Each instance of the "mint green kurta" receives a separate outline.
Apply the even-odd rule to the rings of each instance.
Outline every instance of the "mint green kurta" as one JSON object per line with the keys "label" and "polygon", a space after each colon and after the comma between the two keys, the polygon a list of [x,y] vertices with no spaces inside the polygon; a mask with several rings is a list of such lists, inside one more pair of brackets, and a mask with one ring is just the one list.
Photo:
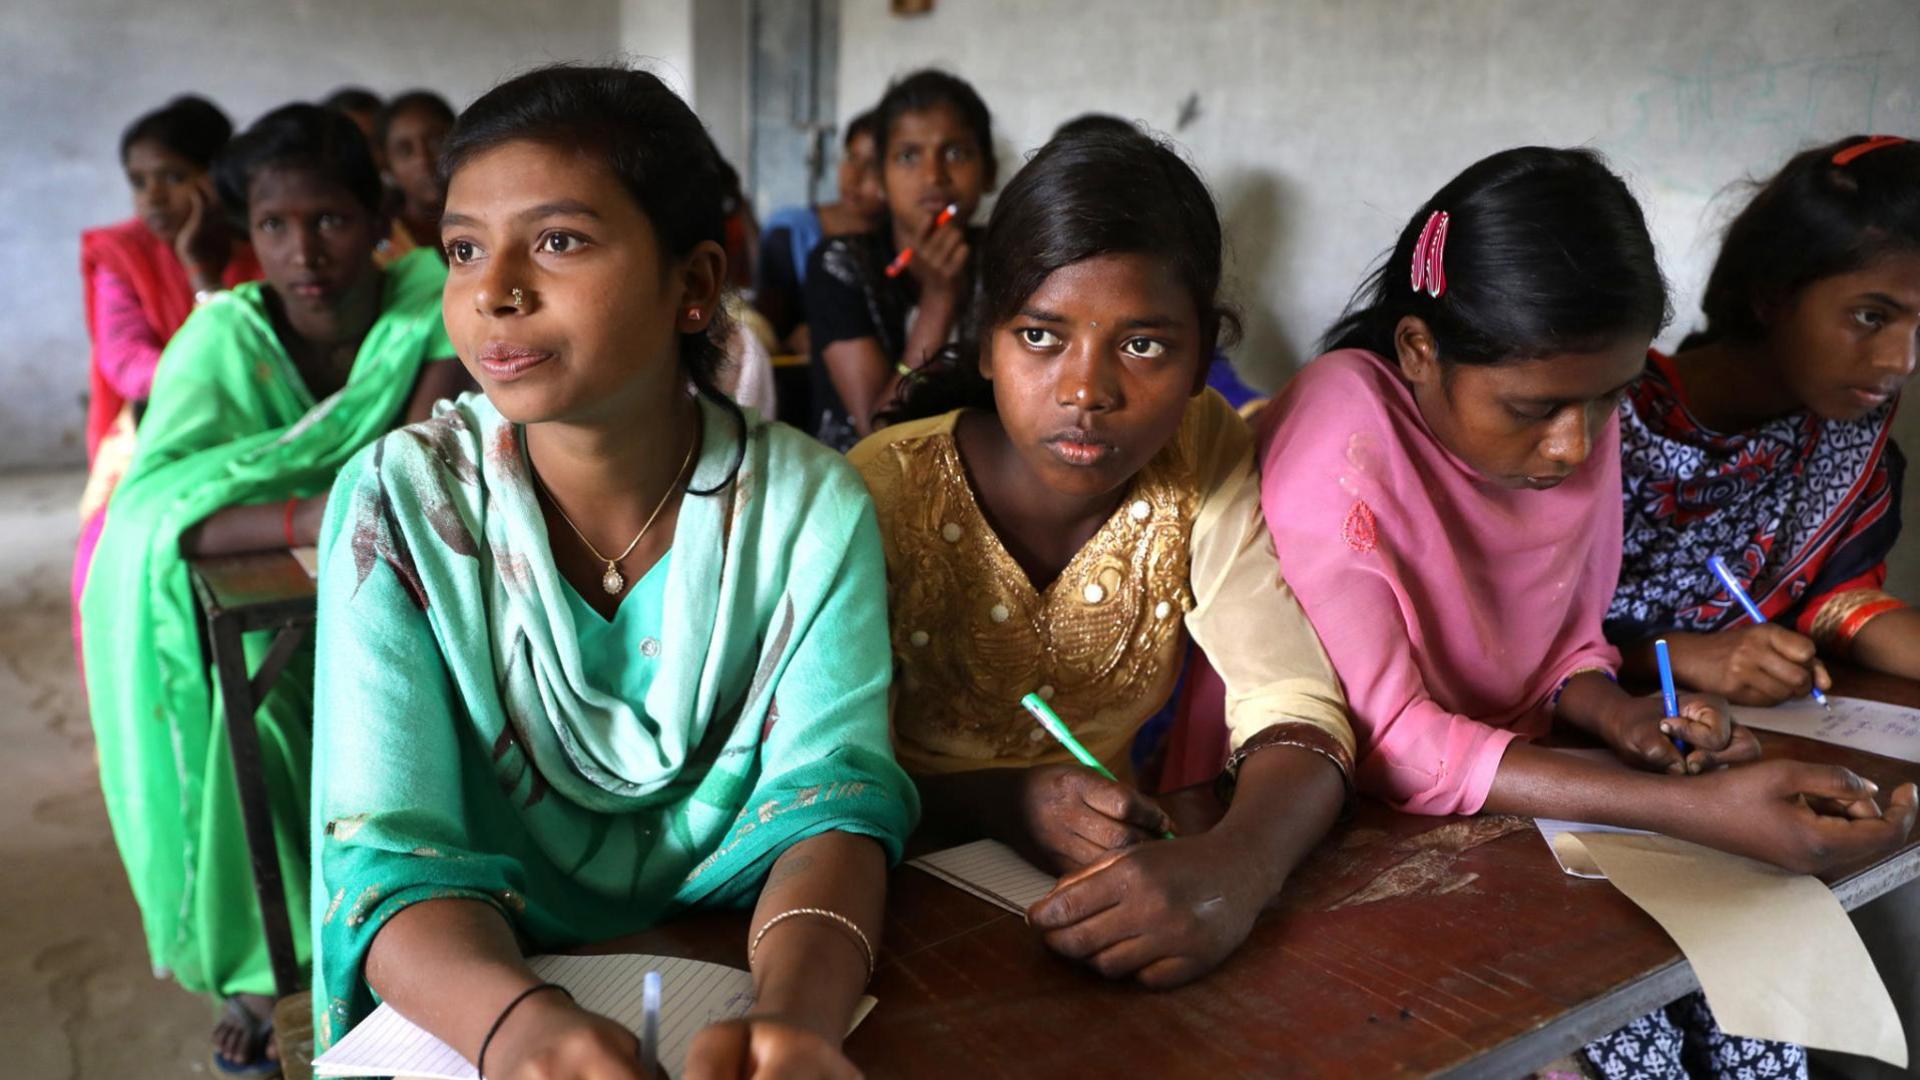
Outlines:
{"label": "mint green kurta", "polygon": [[[280,502],[325,491],[343,462],[398,421],[424,363],[453,355],[441,321],[440,300],[446,270],[431,251],[397,261],[384,274],[380,313],[362,341],[345,387],[316,403],[272,327],[264,283],[243,284],[196,311],[170,342],[160,361],[134,459],[111,501],[82,602],[83,647],[89,704],[109,819],[140,910],[153,965],[189,989],[222,994],[273,992],[222,715],[200,639],[200,616],[179,546],[184,531],[229,505]],[[263,764],[291,911],[304,910],[308,872],[306,819],[310,752],[311,652],[296,656],[258,711]],[[269,635],[259,632],[246,641],[250,664],[258,664]],[[307,955],[306,926],[293,919],[296,952]]]}
{"label": "mint green kurta", "polygon": [[[693,906],[749,904],[776,857],[799,839],[836,829],[874,837],[895,858],[918,810],[914,788],[891,758],[886,710],[890,669],[882,556],[872,505],[859,478],[840,457],[787,426],[753,421],[736,480],[724,483],[740,452],[736,421],[703,401],[703,438],[691,488],[681,506],[661,587],[661,619],[650,636],[638,607],[608,628],[557,573],[518,431],[480,395],[468,395],[432,420],[385,437],[341,471],[322,538],[314,817],[317,1040],[328,1046],[374,1005],[362,968],[371,940],[394,913],[425,898],[462,897],[494,905],[531,949],[552,950],[631,933]],[[649,663],[643,679],[606,672],[606,647]]]}

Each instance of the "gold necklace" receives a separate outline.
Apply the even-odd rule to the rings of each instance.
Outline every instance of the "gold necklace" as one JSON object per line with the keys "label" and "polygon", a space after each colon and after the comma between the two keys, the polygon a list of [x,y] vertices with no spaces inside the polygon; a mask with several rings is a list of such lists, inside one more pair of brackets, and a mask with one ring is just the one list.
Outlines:
{"label": "gold necklace", "polygon": [[613,558],[605,557],[572,521],[540,480],[536,469],[528,469],[536,485],[563,520],[582,542],[596,560],[605,563],[606,568],[602,578],[603,590],[610,595],[619,595],[626,586],[626,581],[617,564],[632,553],[654,523],[687,473],[700,442],[699,434],[696,428],[695,437],[691,442],[687,456],[663,497],[646,520],[639,532],[620,555]]}

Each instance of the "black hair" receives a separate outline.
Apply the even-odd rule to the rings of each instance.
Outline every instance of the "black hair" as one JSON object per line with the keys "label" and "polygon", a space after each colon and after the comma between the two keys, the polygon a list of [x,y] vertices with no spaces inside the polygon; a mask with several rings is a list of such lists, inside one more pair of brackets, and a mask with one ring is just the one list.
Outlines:
{"label": "black hair", "polygon": [[209,168],[220,150],[233,135],[232,123],[225,113],[210,101],[200,96],[189,94],[176,97],[161,108],[142,115],[126,128],[120,139],[119,152],[123,164],[132,144],[143,141],[153,141],[204,169]]}
{"label": "black hair", "polygon": [[1137,125],[1116,115],[1099,112],[1087,112],[1065,121],[1054,130],[1052,138],[1057,139],[1064,135],[1074,134],[1087,131],[1106,131],[1114,134],[1139,135],[1143,133]]}
{"label": "black hair", "polygon": [[846,125],[842,140],[843,148],[850,147],[853,141],[863,134],[874,139],[877,147],[879,142],[878,121],[878,112],[877,107],[862,112],[851,119]]}
{"label": "black hair", "polygon": [[975,137],[980,147],[983,165],[988,175],[994,175],[997,166],[992,137],[991,114],[983,100],[971,85],[961,78],[939,70],[925,69],[910,74],[891,85],[873,111],[878,115],[875,139],[880,158],[885,159],[887,146],[896,123],[905,114],[943,107],[952,109]]}
{"label": "black hair", "polygon": [[1204,368],[1217,348],[1238,339],[1238,316],[1220,301],[1224,247],[1219,215],[1210,192],[1192,167],[1168,145],[1133,128],[1126,134],[1098,128],[1065,134],[1046,143],[1017,173],[994,205],[978,254],[978,287],[962,342],[948,347],[903,386],[901,399],[885,415],[891,423],[929,416],[964,407],[995,409],[991,384],[979,373],[977,361],[992,329],[1015,317],[1034,292],[1056,271],[1095,257],[1135,253],[1162,260],[1191,294],[1199,319],[1198,355]]}
{"label": "black hair", "polygon": [[1755,194],[1728,227],[1701,303],[1707,327],[1686,339],[1682,348],[1722,340],[1746,343],[1765,337],[1764,308],[1786,301],[1816,280],[1856,271],[1889,254],[1920,251],[1920,144],[1901,142],[1869,149],[1841,165],[1833,164],[1835,155],[1867,141],[1868,136],[1853,136],[1796,154],[1769,180],[1755,184]]}
{"label": "black hair", "polygon": [[303,103],[286,104],[266,114],[230,142],[215,162],[213,175],[220,200],[238,229],[246,232],[249,185],[260,171],[270,168],[305,169],[342,186],[376,218],[383,210],[383,185],[364,134],[347,115],[335,109]]}
{"label": "black hair", "polygon": [[340,87],[328,94],[320,103],[324,107],[347,113],[379,113],[382,109],[382,100],[377,94],[363,87],[349,85]]}
{"label": "black hair", "polygon": [[[1654,337],[1669,317],[1668,291],[1641,208],[1622,180],[1591,149],[1518,147],[1479,160],[1446,184],[1412,216],[1383,264],[1359,287],[1342,317],[1324,334],[1321,349],[1363,348],[1392,359],[1397,324],[1409,315],[1425,321],[1444,363],[1489,364],[1604,348],[1630,334]],[[1432,213],[1448,214],[1443,257],[1445,289],[1438,298],[1411,286],[1413,252]]]}
{"label": "black hair", "polygon": [[430,90],[413,89],[396,96],[379,109],[375,123],[375,141],[384,150],[391,124],[399,115],[410,110],[416,110],[429,113],[442,119],[450,126],[456,121],[457,114],[444,97]]}
{"label": "black hair", "polygon": [[[602,159],[649,220],[666,254],[678,257],[706,241],[725,248],[729,171],[698,117],[684,101],[652,73],[625,68],[556,64],[529,71],[494,87],[462,112],[444,146],[441,165],[443,185],[476,156],[508,143],[526,140]],[[737,404],[718,388],[717,378],[727,356],[721,346],[732,326],[718,306],[705,331],[679,334],[679,360],[695,391],[729,414],[739,428],[739,453],[726,478],[708,490],[688,488],[691,494],[713,495],[729,486],[745,455],[747,420]]]}

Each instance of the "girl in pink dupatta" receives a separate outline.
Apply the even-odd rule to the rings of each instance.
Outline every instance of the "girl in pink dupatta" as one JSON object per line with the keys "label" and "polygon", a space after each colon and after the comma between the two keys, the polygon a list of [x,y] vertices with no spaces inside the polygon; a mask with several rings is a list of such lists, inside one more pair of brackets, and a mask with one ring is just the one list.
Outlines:
{"label": "girl in pink dupatta", "polygon": [[[1866,781],[1844,769],[1779,760],[1721,767],[1761,756],[1756,738],[1731,723],[1721,698],[1689,693],[1670,717],[1657,697],[1631,697],[1612,681],[1619,657],[1601,633],[1621,554],[1618,402],[1643,371],[1647,346],[1666,318],[1666,292],[1641,212],[1624,185],[1590,151],[1518,148],[1481,160],[1439,191],[1405,227],[1393,254],[1328,338],[1331,348],[1278,397],[1263,417],[1262,504],[1286,575],[1341,677],[1360,739],[1357,787],[1411,813],[1499,812],[1646,828],[1810,873],[1899,846],[1915,820],[1915,790],[1907,784],[1880,806]],[[1609,1076],[1623,1061],[1642,1069],[1668,1053],[1673,1061],[1644,1075],[1722,1075],[1805,1076],[1805,1051],[1792,1045],[1726,1038],[1698,998],[1684,999],[1590,1045],[1586,1055]],[[1532,745],[1557,724],[1603,741],[1632,771]]]}

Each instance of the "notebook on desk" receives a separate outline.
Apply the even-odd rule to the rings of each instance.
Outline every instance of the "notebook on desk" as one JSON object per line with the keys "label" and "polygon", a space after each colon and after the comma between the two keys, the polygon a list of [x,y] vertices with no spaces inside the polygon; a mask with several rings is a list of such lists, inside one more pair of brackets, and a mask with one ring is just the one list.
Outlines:
{"label": "notebook on desk", "polygon": [[[745,1015],[754,1004],[754,984],[750,973],[729,966],[677,958],[632,954],[587,956],[538,956],[528,961],[536,976],[565,987],[583,1008],[608,1017],[637,1032],[643,1025],[642,985],[646,971],[657,970],[662,978],[659,1061],[669,1075],[680,1075],[693,1036],[708,1024]],[[453,1049],[383,1004],[312,1064],[317,1077],[395,1077],[399,1080],[479,1080],[474,1066]],[[857,1026],[874,1005],[874,998],[865,997],[856,1010],[852,1026]]]}
{"label": "notebook on desk", "polygon": [[1053,889],[1056,879],[1032,865],[1006,845],[993,840],[980,840],[910,860],[909,864],[980,898],[1024,916],[1028,908]]}

